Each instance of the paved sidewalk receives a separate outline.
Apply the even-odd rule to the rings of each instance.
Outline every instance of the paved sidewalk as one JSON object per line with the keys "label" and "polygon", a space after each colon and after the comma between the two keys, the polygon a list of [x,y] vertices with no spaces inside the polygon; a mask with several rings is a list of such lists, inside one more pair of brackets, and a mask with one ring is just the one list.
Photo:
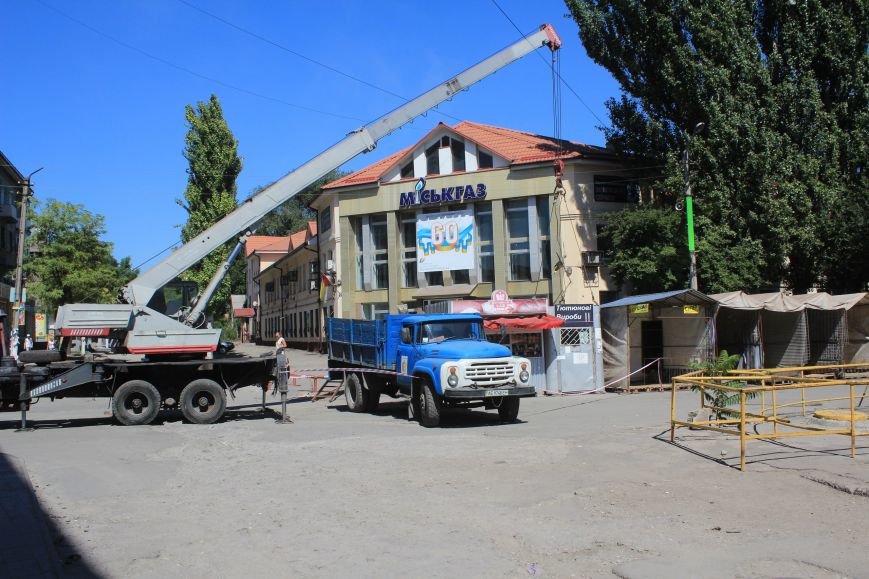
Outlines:
{"label": "paved sidewalk", "polygon": [[61,573],[58,558],[44,513],[37,499],[23,460],[12,455],[0,453],[0,536],[4,537],[0,545],[0,577],[37,578],[59,577]]}

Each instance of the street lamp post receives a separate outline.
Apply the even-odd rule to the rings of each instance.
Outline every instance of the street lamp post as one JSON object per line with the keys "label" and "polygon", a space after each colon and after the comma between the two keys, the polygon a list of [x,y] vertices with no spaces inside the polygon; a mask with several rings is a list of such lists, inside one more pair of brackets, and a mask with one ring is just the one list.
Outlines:
{"label": "street lamp post", "polygon": [[690,258],[689,273],[689,287],[694,290],[698,289],[696,258],[694,229],[693,200],[690,179],[689,152],[691,137],[702,131],[706,124],[701,122],[696,124],[693,131],[685,133],[686,141],[682,157],[684,171],[685,187],[685,201],[688,236],[688,246]]}
{"label": "street lamp post", "polygon": [[16,266],[15,293],[15,302],[14,307],[16,320],[9,327],[17,327],[19,349],[23,341],[23,334],[25,330],[25,324],[21,323],[24,317],[20,315],[20,310],[27,307],[23,294],[23,269],[24,247],[26,239],[26,228],[27,208],[29,200],[32,195],[31,184],[31,177],[43,169],[42,166],[28,175],[21,183],[22,188],[20,202],[18,244]]}

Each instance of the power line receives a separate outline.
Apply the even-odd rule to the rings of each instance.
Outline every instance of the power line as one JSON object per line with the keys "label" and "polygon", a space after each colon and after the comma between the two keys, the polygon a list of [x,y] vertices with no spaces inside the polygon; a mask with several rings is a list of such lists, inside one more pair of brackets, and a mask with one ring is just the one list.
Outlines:
{"label": "power line", "polygon": [[[324,63],[307,55],[276,42],[258,33],[243,27],[229,20],[195,5],[188,0],[176,0],[179,2],[223,24],[271,46],[344,77],[408,103],[409,99],[390,90]],[[465,120],[435,108],[433,112],[451,120],[459,122]],[[527,35],[521,32],[506,13],[495,3],[505,16],[522,36],[527,39]],[[557,79],[567,85],[560,73],[560,67],[554,71]],[[560,125],[561,113],[560,104],[557,113]],[[481,130],[497,134],[482,125]],[[519,141],[514,135],[505,135],[510,139]],[[604,123],[599,119],[589,107],[589,110],[599,122]],[[588,108],[579,96],[574,93],[582,104]],[[561,138],[560,129],[556,133],[556,138]]]}
{"label": "power line", "polygon": [[251,96],[285,105],[294,108],[328,116],[362,122],[366,122],[358,118],[325,111],[290,102],[260,93],[202,74],[183,66],[174,63],[123,41],[100,30],[73,16],[41,0],[35,0],[40,4],[52,11],[70,20],[96,34],[117,44],[155,61],[190,75]]}
{"label": "power line", "polygon": [[[559,79],[577,99],[594,117],[602,126],[608,126],[580,96],[560,74],[560,71],[555,71]],[[497,0],[491,0],[495,6],[510,23],[523,37],[527,38],[526,34],[522,32],[516,24],[503,8],[498,4]],[[538,53],[538,55],[546,67],[550,69],[550,64]]]}
{"label": "power line", "polygon": [[232,28],[290,54],[349,79],[404,101],[409,100],[404,97],[396,93],[338,69],[278,43],[266,37],[238,25],[222,17],[197,6],[186,0],[176,0],[179,2],[199,12]]}

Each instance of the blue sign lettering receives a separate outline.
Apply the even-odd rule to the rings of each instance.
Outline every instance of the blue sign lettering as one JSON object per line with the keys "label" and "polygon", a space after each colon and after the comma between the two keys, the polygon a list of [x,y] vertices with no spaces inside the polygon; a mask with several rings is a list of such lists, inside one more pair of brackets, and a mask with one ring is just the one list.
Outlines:
{"label": "blue sign lettering", "polygon": [[428,205],[451,202],[463,202],[486,199],[487,194],[486,185],[481,183],[476,185],[476,189],[471,185],[444,187],[439,190],[435,189],[421,189],[421,185],[425,184],[425,180],[421,179],[416,183],[416,191],[400,193],[400,199],[399,206],[402,208],[424,205]]}
{"label": "blue sign lettering", "polygon": [[416,192],[409,192],[405,193],[400,193],[400,207],[404,207],[414,205],[416,204]]}

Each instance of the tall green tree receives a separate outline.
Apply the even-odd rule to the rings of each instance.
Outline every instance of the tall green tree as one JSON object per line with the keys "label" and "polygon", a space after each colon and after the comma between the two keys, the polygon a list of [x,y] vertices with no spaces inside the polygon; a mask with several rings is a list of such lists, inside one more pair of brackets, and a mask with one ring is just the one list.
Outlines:
{"label": "tall green tree", "polygon": [[[348,173],[337,169],[332,171],[312,184],[305,188],[296,195],[282,204],[262,219],[256,230],[257,235],[264,235],[285,236],[291,233],[302,230],[306,225],[308,221],[315,218],[315,213],[308,208],[308,204],[315,198],[322,186],[342,177]],[[253,194],[260,192],[265,187],[258,187]]]}
{"label": "tall green tree", "polygon": [[[195,107],[186,105],[185,116],[188,128],[185,140],[184,155],[189,164],[187,185],[183,198],[176,202],[187,211],[188,218],[181,231],[182,242],[186,243],[231,212],[237,207],[237,191],[236,180],[242,169],[242,161],[238,154],[238,142],[227,125],[218,98],[212,94],[208,102],[199,101]],[[235,242],[231,242],[212,253],[184,274],[184,280],[196,282],[201,290],[205,288],[221,263],[226,259]],[[228,310],[230,294],[243,292],[243,276],[234,270],[218,289],[211,301],[208,311],[218,318]],[[238,270],[244,266],[238,260],[233,269]]]}
{"label": "tall green tree", "polygon": [[27,291],[46,310],[52,312],[60,305],[71,303],[113,303],[117,297],[118,290],[139,273],[131,267],[129,257],[123,258],[119,264],[112,255],[113,245],[101,239],[105,233],[104,216],[94,214],[79,205],[49,199],[43,204],[34,205],[31,233],[27,241],[31,249],[24,266],[27,277]]}
{"label": "tall green tree", "polygon": [[[865,175],[869,151],[869,55],[869,3],[840,0],[655,0],[566,0],[589,56],[612,73],[621,85],[622,95],[607,102],[612,126],[605,128],[608,145],[648,166],[651,159],[662,168],[652,187],[656,204],[672,208],[685,189],[679,154],[687,148],[697,217],[699,289],[709,291],[776,289],[781,283],[798,292],[816,285],[833,292],[859,291],[869,284],[869,187]],[[705,123],[705,131],[688,138],[697,123]],[[618,247],[618,251],[636,255],[637,247]]]}

